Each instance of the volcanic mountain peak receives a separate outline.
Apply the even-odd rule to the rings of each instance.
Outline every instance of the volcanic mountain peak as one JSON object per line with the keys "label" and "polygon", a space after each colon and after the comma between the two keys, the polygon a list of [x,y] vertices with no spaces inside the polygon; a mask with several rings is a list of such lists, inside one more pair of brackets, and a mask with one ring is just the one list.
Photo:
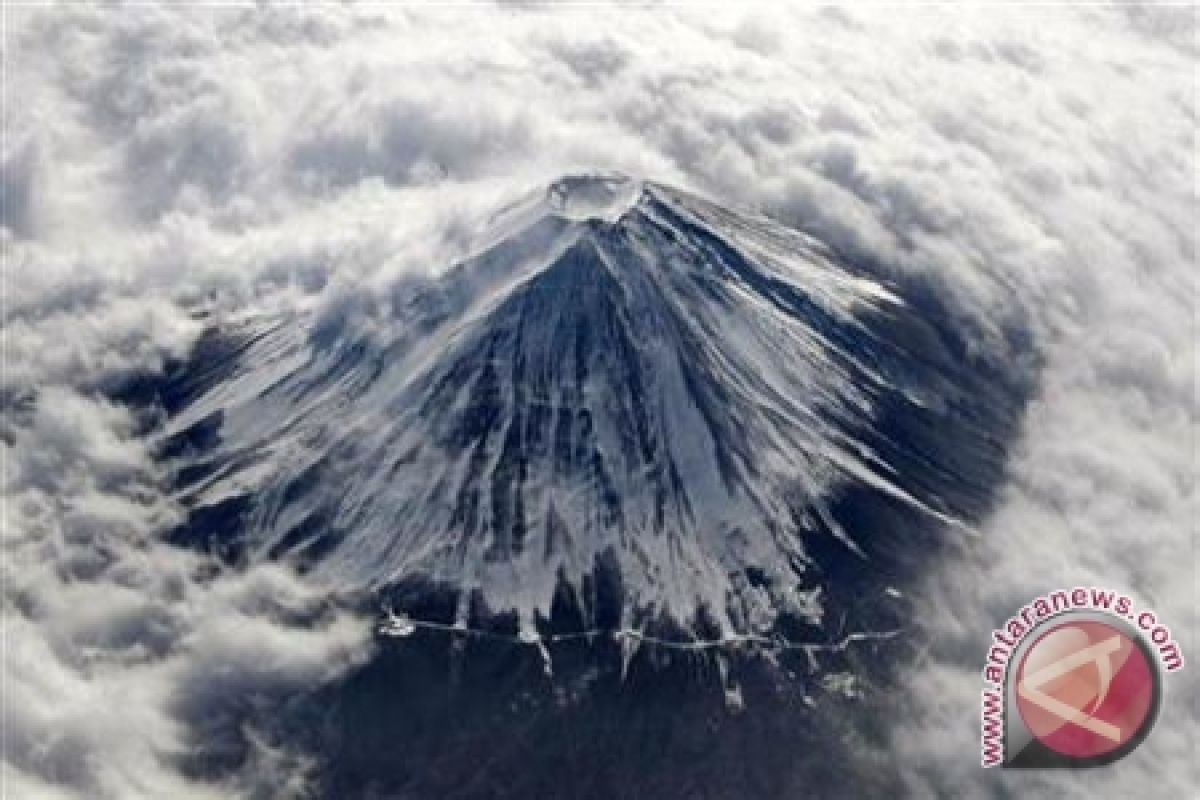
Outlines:
{"label": "volcanic mountain peak", "polygon": [[564,218],[577,221],[596,219],[613,223],[637,203],[642,193],[642,185],[640,181],[618,173],[587,173],[566,176],[556,181],[547,188],[545,198],[546,205]]}
{"label": "volcanic mountain peak", "polygon": [[[868,492],[938,525],[947,521],[954,489],[927,467],[909,474],[908,465],[930,461],[934,438],[961,423],[932,419],[928,395],[952,396],[976,380],[948,357],[938,335],[888,287],[841,262],[816,240],[760,218],[732,212],[680,191],[620,176],[569,176],[504,211],[491,246],[434,279],[406,282],[392,291],[384,318],[365,332],[342,319],[303,314],[255,327],[220,369],[192,369],[191,399],[173,421],[178,440],[205,434],[206,446],[183,460],[181,488],[199,523],[218,508],[228,537],[247,558],[296,557],[337,583],[385,588],[421,580],[459,593],[461,619],[476,599],[495,612],[513,611],[529,630],[564,599],[594,624],[606,603],[618,606],[612,623],[628,627],[663,618],[688,628],[701,617],[725,631],[769,631],[781,614],[819,624],[828,557],[862,559],[886,536],[838,511],[850,494]],[[920,422],[895,439],[880,427],[883,415],[900,409]]]}

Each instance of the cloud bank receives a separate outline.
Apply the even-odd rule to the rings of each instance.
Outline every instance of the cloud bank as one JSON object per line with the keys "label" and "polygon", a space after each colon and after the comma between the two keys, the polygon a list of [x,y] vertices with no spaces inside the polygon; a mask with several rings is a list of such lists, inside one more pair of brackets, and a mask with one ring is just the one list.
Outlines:
{"label": "cloud bank", "polygon": [[[334,596],[272,566],[231,574],[156,540],[179,514],[139,432],[145,421],[104,399],[106,391],[185,352],[201,328],[185,306],[224,316],[304,303],[343,309],[407,272],[438,270],[469,249],[476,220],[502,198],[579,166],[615,169],[681,185],[816,233],[853,258],[928,279],[953,298],[981,352],[1010,359],[1014,335],[1030,336],[1045,366],[1001,506],[960,561],[932,571],[923,601],[938,641],[909,678],[905,720],[896,723],[881,758],[898,763],[911,796],[1131,796],[1149,784],[1182,794],[1200,781],[1192,757],[1200,711],[1194,670],[1173,677],[1159,731],[1117,770],[1063,777],[981,773],[974,748],[979,665],[988,631],[1031,596],[1062,585],[1094,583],[1127,591],[1158,611],[1187,652],[1196,651],[1195,458],[1195,11],[1147,6],[783,10],[492,7],[78,7],[6,10],[2,236],[5,256],[0,434],[4,449],[4,788],[16,797],[190,797],[303,792],[306,763],[243,726],[240,705],[317,687],[369,656],[369,627]],[[219,785],[203,781],[196,763],[240,756],[246,765]]]}

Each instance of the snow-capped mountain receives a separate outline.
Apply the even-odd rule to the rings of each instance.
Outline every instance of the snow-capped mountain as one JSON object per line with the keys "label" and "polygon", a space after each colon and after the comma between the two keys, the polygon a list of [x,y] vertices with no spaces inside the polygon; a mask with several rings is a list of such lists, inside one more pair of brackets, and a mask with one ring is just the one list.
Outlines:
{"label": "snow-capped mountain", "polygon": [[[611,175],[580,175],[562,179],[500,210],[483,228],[476,254],[430,277],[406,279],[389,292],[326,308],[218,325],[173,383],[173,415],[164,448],[178,468],[180,497],[193,511],[182,533],[250,559],[291,557],[337,584],[384,589],[414,581],[455,591],[461,625],[476,607],[514,614],[526,634],[543,625],[563,598],[594,624],[603,581],[625,629],[659,622],[694,631],[699,621],[723,635],[770,632],[784,616],[814,627],[846,624],[842,608],[829,622],[831,575],[878,570],[871,592],[890,590],[903,517],[936,536],[969,528],[1002,456],[994,433],[1015,418],[1015,405],[945,325],[930,295],[883,281],[807,235],[662,185]],[[883,507],[901,516],[889,520],[864,509]]]}

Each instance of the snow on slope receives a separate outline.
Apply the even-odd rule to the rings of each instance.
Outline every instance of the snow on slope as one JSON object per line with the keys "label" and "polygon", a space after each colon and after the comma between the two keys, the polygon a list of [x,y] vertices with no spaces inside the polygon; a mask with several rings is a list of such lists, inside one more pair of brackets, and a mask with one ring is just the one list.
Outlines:
{"label": "snow on slope", "polygon": [[[940,524],[954,522],[932,492],[917,491],[872,434],[881,400],[905,403],[920,413],[953,377],[936,352],[912,355],[902,345],[918,322],[894,290],[843,264],[818,241],[757,217],[735,213],[669,187],[608,175],[567,177],[496,214],[480,253],[435,278],[407,281],[363,309],[356,306],[254,321],[224,335],[237,346],[186,378],[189,397],[171,423],[168,450],[178,457],[181,491],[201,522],[218,519],[249,559],[295,557],[339,585],[384,587],[417,577],[460,590],[460,621],[473,594],[494,611],[515,611],[524,631],[549,616],[556,592],[565,590],[587,609],[599,567],[619,576],[624,627],[664,618],[687,628],[701,615],[725,632],[768,632],[782,613],[821,624],[821,586],[807,539],[834,536],[850,558],[865,559],[861,530],[847,530],[830,508],[848,486],[870,487]],[[922,390],[910,376],[924,372],[937,378]]]}

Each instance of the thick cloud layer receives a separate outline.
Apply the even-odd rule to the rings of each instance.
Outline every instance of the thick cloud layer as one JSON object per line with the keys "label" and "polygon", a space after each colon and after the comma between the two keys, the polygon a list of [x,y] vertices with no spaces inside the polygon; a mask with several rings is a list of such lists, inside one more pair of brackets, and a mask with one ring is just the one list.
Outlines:
{"label": "thick cloud layer", "polygon": [[[778,11],[728,15],[711,8],[335,8],[135,7],[119,10],[67,6],[6,11],[7,113],[3,153],[4,351],[0,430],[4,443],[4,786],[12,797],[175,797],[300,790],[307,766],[239,724],[239,704],[321,685],[369,654],[369,627],[324,590],[271,567],[231,575],[155,541],[178,514],[131,413],[102,399],[104,391],[185,351],[201,327],[180,304],[227,315],[302,302],[353,312],[361,295],[410,270],[437,270],[470,248],[474,221],[498,200],[573,167],[611,168],[683,185],[817,233],[851,256],[931,278],[954,298],[981,350],[1005,358],[1014,330],[1031,335],[1045,366],[1003,503],[961,561],[932,573],[924,600],[938,643],[910,677],[909,717],[895,722],[888,759],[902,759],[911,796],[1130,796],[1147,784],[1184,793],[1200,781],[1190,757],[1200,714],[1194,670],[1173,676],[1159,731],[1118,769],[1063,778],[980,772],[974,747],[979,665],[989,629],[1033,595],[1065,584],[1094,583],[1127,591],[1158,611],[1187,651],[1196,649],[1195,464],[1195,12],[1150,6]],[[207,786],[195,779],[196,745],[253,754],[233,785]]]}

